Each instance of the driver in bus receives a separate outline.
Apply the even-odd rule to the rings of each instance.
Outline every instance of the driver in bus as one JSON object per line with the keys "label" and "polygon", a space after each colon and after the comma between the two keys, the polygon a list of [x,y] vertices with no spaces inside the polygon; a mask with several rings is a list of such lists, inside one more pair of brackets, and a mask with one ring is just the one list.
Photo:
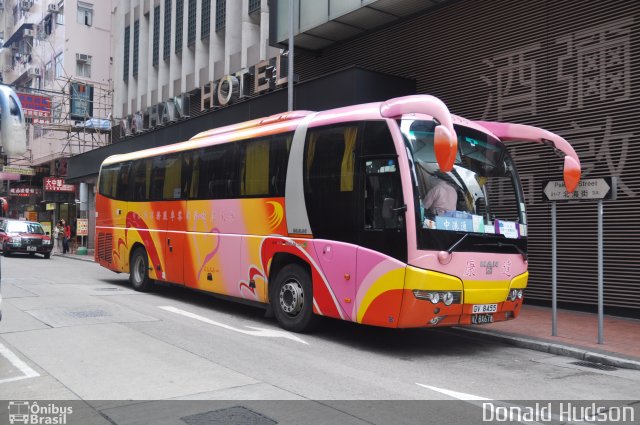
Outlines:
{"label": "driver in bus", "polygon": [[434,175],[430,175],[427,181],[428,192],[423,201],[423,206],[425,210],[430,212],[434,216],[441,215],[448,211],[456,211],[457,199],[458,195],[456,189],[450,184],[444,180]]}

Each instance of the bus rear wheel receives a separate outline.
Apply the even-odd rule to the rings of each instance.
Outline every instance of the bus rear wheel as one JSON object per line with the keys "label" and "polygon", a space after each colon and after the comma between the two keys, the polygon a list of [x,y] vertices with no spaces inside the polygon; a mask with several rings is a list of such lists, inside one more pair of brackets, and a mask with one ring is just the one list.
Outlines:
{"label": "bus rear wheel", "polygon": [[284,329],[295,332],[307,332],[311,330],[315,327],[318,318],[313,314],[313,295],[311,279],[308,272],[301,266],[297,264],[290,264],[281,269],[274,280],[275,284],[272,290],[270,299],[272,308],[275,316],[279,323]]}
{"label": "bus rear wheel", "polygon": [[141,247],[137,247],[131,255],[130,266],[130,281],[135,291],[146,292],[150,290],[153,283],[153,280],[148,277],[148,257],[145,249]]}

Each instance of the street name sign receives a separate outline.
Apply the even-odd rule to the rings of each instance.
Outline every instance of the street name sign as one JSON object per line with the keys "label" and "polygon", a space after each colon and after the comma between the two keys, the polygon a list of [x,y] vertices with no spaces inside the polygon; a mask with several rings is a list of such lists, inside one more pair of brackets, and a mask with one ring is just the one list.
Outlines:
{"label": "street name sign", "polygon": [[589,179],[582,179],[572,194],[566,191],[565,183],[562,181],[548,181],[543,183],[543,198],[547,201],[560,201],[583,200],[615,200],[617,189],[617,177],[610,176],[608,177]]}

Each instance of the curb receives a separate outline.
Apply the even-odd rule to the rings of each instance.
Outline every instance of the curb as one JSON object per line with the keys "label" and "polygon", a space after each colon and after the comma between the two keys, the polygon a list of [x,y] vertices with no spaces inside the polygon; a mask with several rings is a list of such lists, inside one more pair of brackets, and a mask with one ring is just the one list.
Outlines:
{"label": "curb", "polygon": [[603,353],[566,345],[543,341],[537,339],[501,333],[458,327],[454,327],[456,330],[486,337],[515,346],[562,356],[571,357],[594,363],[598,363],[615,367],[629,369],[640,370],[640,361],[616,356],[615,353]]}
{"label": "curb", "polygon": [[83,258],[79,256],[73,255],[59,254],[54,256],[55,257],[65,258],[80,261],[91,262],[95,262],[93,258],[93,256],[85,256],[88,258]]}

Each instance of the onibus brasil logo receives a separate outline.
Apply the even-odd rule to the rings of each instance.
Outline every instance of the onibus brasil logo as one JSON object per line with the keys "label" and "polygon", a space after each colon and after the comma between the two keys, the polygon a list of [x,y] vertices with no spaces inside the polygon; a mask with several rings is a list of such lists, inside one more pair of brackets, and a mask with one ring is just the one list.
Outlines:
{"label": "onibus brasil logo", "polygon": [[10,424],[49,425],[62,425],[67,424],[68,416],[74,412],[72,406],[59,406],[54,403],[48,403],[41,405],[37,402],[19,401],[10,401],[8,405],[9,417]]}

